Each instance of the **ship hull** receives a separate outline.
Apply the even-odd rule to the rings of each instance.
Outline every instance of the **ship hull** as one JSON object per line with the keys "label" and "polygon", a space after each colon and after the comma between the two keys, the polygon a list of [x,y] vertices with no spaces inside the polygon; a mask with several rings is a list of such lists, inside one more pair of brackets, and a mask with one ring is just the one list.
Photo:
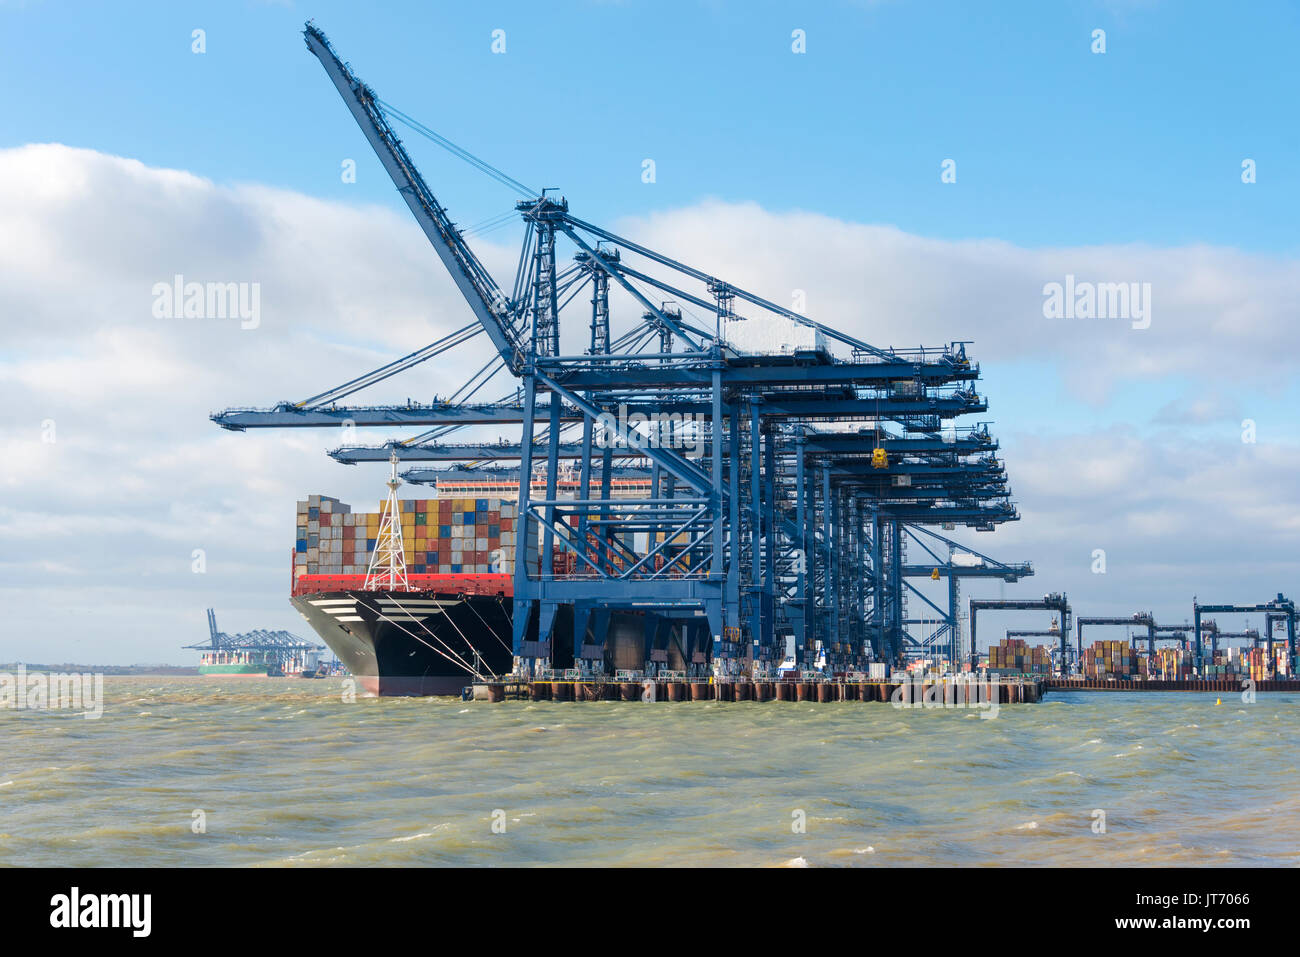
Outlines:
{"label": "ship hull", "polygon": [[510,599],[492,596],[441,594],[433,592],[370,592],[352,590],[292,596],[291,602],[346,667],[366,694],[409,696],[457,695],[479,675],[508,673],[512,667]]}
{"label": "ship hull", "polygon": [[[484,677],[503,676],[512,671],[512,598],[503,594],[468,593],[440,587],[417,591],[371,591],[349,588],[296,591],[289,600],[354,677],[363,692],[378,696],[429,696],[460,695],[463,689]],[[603,650],[607,670],[642,668],[647,657],[645,617],[634,613],[614,613]],[[556,670],[573,666],[573,609],[561,606],[556,615],[554,651],[547,655]],[[529,652],[547,654],[537,643],[537,613],[535,609],[525,636]],[[680,656],[673,654],[668,660],[672,667],[686,667]]]}
{"label": "ship hull", "polygon": [[212,665],[199,665],[198,673],[203,676],[236,677],[268,677],[268,666],[264,664],[257,665],[251,664],[212,664]]}

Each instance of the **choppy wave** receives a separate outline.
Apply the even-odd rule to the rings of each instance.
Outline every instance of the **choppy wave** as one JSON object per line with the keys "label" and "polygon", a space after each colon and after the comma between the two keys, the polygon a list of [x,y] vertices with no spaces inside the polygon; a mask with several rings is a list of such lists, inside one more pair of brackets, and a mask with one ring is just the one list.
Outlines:
{"label": "choppy wave", "polygon": [[104,717],[92,721],[73,713],[0,711],[6,745],[0,765],[0,864],[283,866],[574,864],[772,866],[1013,865],[1300,865],[1300,696],[1260,694],[1254,705],[1215,709],[1213,694],[1054,694],[1041,705],[1004,706],[996,720],[966,721],[964,713],[897,711],[885,705],[561,703],[466,704],[452,699],[345,699],[336,683],[108,677]]}

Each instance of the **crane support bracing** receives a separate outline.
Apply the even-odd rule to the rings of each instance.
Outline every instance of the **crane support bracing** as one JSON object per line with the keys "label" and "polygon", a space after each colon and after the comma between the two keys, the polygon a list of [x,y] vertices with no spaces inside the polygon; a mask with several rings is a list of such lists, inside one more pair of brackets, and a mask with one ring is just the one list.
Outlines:
{"label": "crane support bracing", "polygon": [[[935,532],[930,526],[989,528],[1019,519],[996,441],[983,421],[965,425],[989,407],[974,387],[981,374],[962,341],[902,349],[880,347],[571,214],[567,199],[547,191],[514,204],[525,234],[513,284],[503,289],[473,252],[390,125],[390,117],[448,146],[448,141],[385,103],[338,57],[322,31],[308,23],[305,38],[467,304],[475,322],[420,350],[302,402],[227,410],[211,416],[224,429],[328,427],[427,427],[428,433],[367,446],[348,443],[330,453],[341,463],[408,462],[407,481],[436,483],[474,475],[517,484],[519,533],[513,583],[513,651],[519,672],[542,668],[564,647],[583,671],[600,670],[600,639],[612,612],[644,615],[647,635],[692,649],[691,667],[722,677],[771,667],[791,649],[800,665],[842,672],[943,648],[954,662],[960,653],[959,579],[1015,581],[1034,573],[1029,563],[1003,564]],[[342,405],[352,394],[402,374],[481,331],[491,339],[500,368],[513,379],[514,394],[494,402],[472,402],[472,396],[498,369],[486,365],[450,397],[425,396],[389,405]],[[925,602],[936,631],[919,641],[909,631],[908,595]],[[924,596],[908,579],[946,580],[946,609]],[[504,430],[494,442],[451,435],[466,427]],[[635,306],[629,322],[611,306],[611,289]],[[496,179],[526,193],[523,185],[501,173]],[[531,543],[541,561],[524,561]]]}

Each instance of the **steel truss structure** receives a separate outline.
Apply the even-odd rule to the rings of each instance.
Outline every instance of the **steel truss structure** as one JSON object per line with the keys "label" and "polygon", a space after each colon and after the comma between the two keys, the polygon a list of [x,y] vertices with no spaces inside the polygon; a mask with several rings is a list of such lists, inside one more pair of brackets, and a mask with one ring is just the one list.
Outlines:
{"label": "steel truss structure", "polygon": [[[429,430],[408,440],[334,450],[339,462],[408,462],[407,482],[436,482],[470,473],[517,481],[520,522],[513,585],[514,652],[518,671],[546,667],[563,642],[583,670],[598,670],[612,612],[643,614],[651,646],[661,647],[671,632],[696,662],[722,676],[768,667],[792,646],[801,665],[824,656],[827,668],[842,672],[943,647],[954,660],[959,653],[958,579],[994,576],[1010,582],[1033,572],[1028,564],[1003,565],[924,527],[990,529],[1019,517],[988,424],[958,424],[987,410],[965,342],[903,349],[877,347],[571,214],[566,198],[529,189],[383,102],[337,56],[323,33],[309,22],[304,36],[462,294],[475,320],[433,344],[312,398],[267,409],[232,409],[212,416],[224,429],[419,426]],[[499,286],[417,170],[391,123],[400,122],[452,151],[526,197],[514,207],[525,229],[515,277]],[[490,340],[494,358],[451,397],[387,406],[340,405],[346,397],[455,348],[481,333]],[[943,627],[923,642],[908,633],[908,577],[947,578],[947,609],[927,600]],[[518,441],[457,442],[454,431],[472,425],[520,428]],[[470,400],[501,369],[516,379],[516,391],[495,401]],[[786,330],[790,348],[758,351],[744,345],[764,330]],[[907,563],[906,540],[924,542],[932,562]],[[635,313],[621,326],[611,312],[612,291]],[[957,552],[979,556],[976,565],[953,566]],[[613,492],[617,481],[633,479],[632,492]]]}
{"label": "steel truss structure", "polygon": [[1297,607],[1292,600],[1279,593],[1275,598],[1262,603],[1248,604],[1203,604],[1194,598],[1193,605],[1194,628],[1193,632],[1194,656],[1197,668],[1204,666],[1203,634],[1209,634],[1211,641],[1211,660],[1218,650],[1218,642],[1221,637],[1229,638],[1229,634],[1220,632],[1216,623],[1203,620],[1204,614],[1238,614],[1261,613],[1265,616],[1265,630],[1270,674],[1276,671],[1276,661],[1274,655],[1274,637],[1275,627],[1280,624],[1285,625],[1288,660],[1293,664],[1296,660]]}
{"label": "steel truss structure", "polygon": [[232,636],[218,629],[214,609],[208,608],[207,613],[210,635],[209,641],[183,647],[187,649],[206,651],[252,651],[277,653],[282,658],[299,652],[324,650],[325,646],[284,631],[257,630]]}

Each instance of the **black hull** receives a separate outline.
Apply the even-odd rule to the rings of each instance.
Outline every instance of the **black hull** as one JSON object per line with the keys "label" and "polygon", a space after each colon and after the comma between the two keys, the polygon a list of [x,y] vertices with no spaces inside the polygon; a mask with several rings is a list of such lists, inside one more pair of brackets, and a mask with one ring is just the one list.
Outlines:
{"label": "black hull", "polygon": [[[459,695],[464,687],[475,682],[475,675],[460,662],[470,662],[481,674],[506,675],[513,669],[511,599],[503,596],[445,595],[429,592],[371,592],[347,590],[292,595],[291,602],[368,693],[381,696],[418,696]],[[646,658],[644,617],[632,614],[617,614],[612,618],[605,650],[606,668],[641,668]],[[556,617],[553,668],[572,667],[572,609],[561,608]],[[537,641],[537,616],[534,611],[527,638],[531,645]],[[684,667],[679,655],[673,655],[673,666]]]}
{"label": "black hull", "polygon": [[463,687],[475,681],[473,673],[459,662],[467,662],[482,673],[507,674],[512,667],[510,599],[484,596],[442,596],[426,592],[320,592],[291,597],[291,602],[369,695],[458,695]]}

